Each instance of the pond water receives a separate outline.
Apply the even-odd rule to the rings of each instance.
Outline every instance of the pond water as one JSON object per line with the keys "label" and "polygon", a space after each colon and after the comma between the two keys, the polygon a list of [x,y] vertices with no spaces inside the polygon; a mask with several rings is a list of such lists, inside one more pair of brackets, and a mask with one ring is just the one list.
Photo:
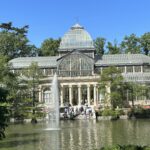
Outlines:
{"label": "pond water", "polygon": [[124,145],[128,144],[149,145],[150,147],[150,120],[129,120],[107,121],[84,120],[76,120],[72,121],[66,120],[68,121],[60,121],[61,130],[49,131],[44,130],[48,124],[44,123],[39,123],[35,125],[29,124],[21,124],[11,125],[7,128],[7,132],[6,136],[7,136],[4,140],[0,141],[0,149],[3,150],[93,150],[93,149],[114,144],[119,144]]}

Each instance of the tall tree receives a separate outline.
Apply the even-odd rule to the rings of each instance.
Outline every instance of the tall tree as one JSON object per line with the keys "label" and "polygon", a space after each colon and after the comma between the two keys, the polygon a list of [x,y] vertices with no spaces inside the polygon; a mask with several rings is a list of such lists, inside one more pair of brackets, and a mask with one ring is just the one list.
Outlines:
{"label": "tall tree", "polygon": [[119,70],[115,67],[109,67],[105,69],[104,69],[100,77],[100,84],[99,88],[100,90],[103,94],[105,98],[105,102],[106,106],[111,106],[111,108],[117,108],[115,107],[120,106],[120,108],[123,104],[123,78],[121,74],[121,71]]}
{"label": "tall tree", "polygon": [[56,40],[52,38],[51,38],[44,40],[42,44],[40,49],[41,51],[41,55],[44,56],[54,56],[59,52],[57,51],[60,43],[60,39],[56,39]]}
{"label": "tall tree", "polygon": [[6,56],[10,59],[17,57],[25,56],[29,56],[32,49],[31,44],[30,46],[29,41],[26,35],[28,31],[28,27],[27,25],[21,28],[13,27],[11,22],[7,23],[4,23],[0,24],[0,55]]}
{"label": "tall tree", "polygon": [[96,48],[96,53],[101,56],[104,54],[105,50],[104,46],[105,48],[106,39],[101,37],[100,37],[96,38],[96,40],[94,42],[95,50]]}
{"label": "tall tree", "polygon": [[107,46],[106,46],[108,50],[108,54],[120,54],[120,50],[119,46],[118,46],[116,41],[114,41],[114,45],[110,42],[107,43]]}
{"label": "tall tree", "polygon": [[141,37],[140,39],[142,52],[146,53],[144,54],[146,55],[150,54],[150,32],[146,32],[148,33],[144,33]]}
{"label": "tall tree", "polygon": [[30,100],[28,101],[32,103],[30,103],[32,107],[31,110],[32,108],[32,120],[30,120],[34,123],[35,123],[37,122],[36,117],[36,112],[38,101],[38,88],[40,80],[41,76],[42,78],[42,72],[41,74],[40,68],[39,68],[37,63],[33,62],[31,65],[22,72],[25,78],[24,79],[24,83],[22,84],[26,85],[26,92],[27,90],[29,94],[30,92],[31,102]]}
{"label": "tall tree", "polygon": [[14,98],[14,91],[16,80],[16,78],[14,74],[10,71],[10,67],[7,63],[7,58],[6,58],[2,56],[0,56],[0,139],[1,139],[5,137],[5,132],[4,134],[5,129],[7,126],[9,116],[9,112],[10,108],[9,106],[11,102],[12,98]]}
{"label": "tall tree", "polygon": [[126,35],[121,43],[121,47],[122,53],[127,53],[136,54],[141,52],[140,49],[140,39],[134,34],[130,34],[132,35],[127,36]]}
{"label": "tall tree", "polygon": [[0,87],[0,140],[4,138],[5,138],[5,129],[8,125],[7,122],[8,124],[8,119],[9,111],[7,103],[7,100],[8,90]]}

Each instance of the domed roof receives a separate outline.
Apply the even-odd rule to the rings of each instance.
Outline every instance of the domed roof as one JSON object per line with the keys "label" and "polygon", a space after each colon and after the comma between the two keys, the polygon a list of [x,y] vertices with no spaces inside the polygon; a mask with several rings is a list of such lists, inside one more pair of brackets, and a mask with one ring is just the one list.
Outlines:
{"label": "domed roof", "polygon": [[62,37],[59,49],[60,51],[63,50],[81,49],[92,49],[94,48],[93,41],[90,35],[84,28],[85,27],[80,26],[79,24],[75,24],[75,25],[71,27],[69,31]]}

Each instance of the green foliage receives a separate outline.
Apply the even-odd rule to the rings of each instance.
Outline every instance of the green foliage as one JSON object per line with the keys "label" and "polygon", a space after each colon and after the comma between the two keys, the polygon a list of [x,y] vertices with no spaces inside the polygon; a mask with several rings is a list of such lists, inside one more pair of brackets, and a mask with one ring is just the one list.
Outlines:
{"label": "green foliage", "polygon": [[14,89],[14,87],[16,83],[16,78],[14,74],[10,72],[10,67],[7,63],[7,58],[0,56],[0,139],[4,138],[5,136],[4,132],[6,127],[7,127],[7,124],[10,112],[10,106],[9,104],[11,101],[15,96],[16,95],[12,92],[16,91]]}
{"label": "green foliage", "polygon": [[124,146],[118,145],[114,145],[110,147],[103,147],[99,150],[150,150],[150,147],[146,146],[132,145],[122,145]]}
{"label": "green foliage", "polygon": [[119,145],[114,145],[111,147],[102,147],[101,150],[121,150],[121,146]]}
{"label": "green foliage", "polygon": [[123,110],[121,109],[114,109],[116,110],[112,109],[106,108],[103,110],[97,110],[97,116],[111,116],[115,118],[120,118],[118,117],[125,114]]}
{"label": "green foliage", "polygon": [[[18,106],[16,110],[19,112],[15,112],[16,115],[19,114],[21,115],[23,119],[26,118],[31,118],[35,120],[36,117],[42,115],[41,109],[38,108],[38,88],[40,80],[41,77],[42,79],[42,75],[37,63],[33,62],[29,67],[22,71],[23,77],[23,78],[20,82],[20,97],[18,97],[18,102],[16,99],[15,104],[15,106],[19,105]],[[21,108],[23,109],[20,109]]]}
{"label": "green foliage", "polygon": [[4,134],[5,129],[7,126],[9,111],[9,110],[7,106],[6,99],[8,92],[8,91],[2,88],[0,88],[0,140],[3,138],[5,138],[5,132]]}
{"label": "green foliage", "polygon": [[50,38],[45,40],[44,41],[41,46],[40,50],[40,52],[41,50],[40,55],[45,56],[54,56],[59,52],[57,51],[60,43],[60,39],[56,40],[52,38]]}
{"label": "green foliage", "polygon": [[14,119],[19,121],[23,121],[26,117],[26,119],[30,118],[30,116],[32,108],[30,105],[32,101],[31,100],[30,98],[24,98],[23,95],[23,91],[21,92],[22,96],[20,97],[18,96],[15,100],[12,107],[12,114],[11,114]]}
{"label": "green foliage", "polygon": [[144,33],[141,37],[140,39],[141,47],[142,50],[145,54],[146,55],[150,54],[150,32],[146,32],[148,33]]}
{"label": "green foliage", "polygon": [[131,118],[133,116],[137,118],[150,118],[150,109],[145,109],[141,107],[135,107],[137,108],[132,108],[128,113],[128,117]]}
{"label": "green foliage", "polygon": [[123,109],[115,109],[115,111],[118,116],[125,115],[125,113]]}
{"label": "green foliage", "polygon": [[[45,115],[44,111],[43,113],[43,108],[42,106],[38,106],[39,103],[38,103],[35,98],[35,106],[33,106],[33,101],[32,101],[33,99],[27,96],[30,96],[26,94],[27,90],[22,90],[18,96],[15,100],[13,104],[11,112],[12,112],[11,116],[17,121],[22,122],[24,122],[24,119],[40,118],[43,118]],[[33,110],[35,110],[35,112],[33,115]]]}
{"label": "green foliage", "polygon": [[[104,94],[105,98],[105,100],[104,100],[107,106],[111,105],[112,108],[116,108],[118,106],[122,107],[123,103],[123,93],[124,87],[123,82],[123,78],[121,74],[120,70],[119,70],[115,67],[109,67],[105,69],[104,68],[103,72],[100,77],[100,83],[99,90]],[[110,92],[108,92],[108,87],[110,90]]]}
{"label": "green foliage", "polygon": [[141,96],[145,95],[145,97],[148,92],[146,91],[150,88],[146,85],[143,85],[139,83],[132,82],[128,82],[127,84],[126,82],[126,90],[128,90],[128,100],[131,101],[132,101],[132,107],[134,107],[134,101],[136,98],[136,96],[140,97]]}
{"label": "green foliage", "polygon": [[[121,42],[122,43],[117,44],[116,40],[113,42],[115,43],[107,42],[106,49],[107,47],[106,52],[107,50],[106,54],[113,54],[128,53],[135,54],[140,53],[144,53],[145,55],[149,55],[150,53],[150,32],[148,32],[144,33],[141,37],[138,37],[134,34],[129,35],[125,36]],[[98,37],[94,42],[95,47],[97,54],[99,54],[101,57],[104,53],[105,49],[105,45],[106,39],[104,38],[100,38]]]}
{"label": "green foliage", "polygon": [[130,34],[132,35],[127,36],[126,35],[121,43],[121,47],[122,53],[127,53],[136,54],[141,52],[140,47],[140,38],[139,38],[134,34]]}
{"label": "green foliage", "polygon": [[124,113],[122,109],[118,109],[117,111],[117,109],[115,110],[107,108],[103,110],[100,110],[98,113],[99,116],[109,116],[114,117],[111,119],[118,119],[120,115],[124,115]]}
{"label": "green foliage", "polygon": [[107,46],[108,52],[108,54],[120,54],[120,47],[118,46],[116,41],[114,41],[114,45],[110,42],[108,42],[106,48]]}
{"label": "green foliage", "polygon": [[102,116],[116,116],[116,114],[115,110],[109,109],[104,109],[102,112]]}
{"label": "green foliage", "polygon": [[25,56],[29,56],[33,55],[33,49],[35,52],[35,46],[29,44],[29,41],[26,35],[26,34],[28,31],[28,26],[25,26],[21,28],[13,27],[11,22],[8,23],[4,23],[0,24],[1,31],[0,34],[0,55],[7,56],[9,60],[10,59],[17,57]]}
{"label": "green foliage", "polygon": [[42,76],[42,74],[39,67],[38,68],[38,63],[34,62],[33,61],[29,67],[24,69],[22,72],[23,76],[25,76],[25,79],[24,80],[27,84],[29,89],[31,89],[32,87],[32,89],[37,87],[39,84],[39,80]]}
{"label": "green foliage", "polygon": [[101,56],[104,54],[105,50],[104,48],[105,46],[106,39],[104,38],[99,37],[95,39],[97,40],[94,41],[94,45],[96,50],[96,53]]}

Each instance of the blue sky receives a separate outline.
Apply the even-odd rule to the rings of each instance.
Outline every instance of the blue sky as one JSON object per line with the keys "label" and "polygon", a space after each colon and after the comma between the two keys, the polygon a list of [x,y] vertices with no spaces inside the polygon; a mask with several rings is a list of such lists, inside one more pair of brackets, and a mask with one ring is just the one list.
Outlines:
{"label": "blue sky", "polygon": [[130,35],[128,34],[134,33],[139,36],[146,32],[150,32],[150,0],[1,0],[0,7],[0,23],[12,21],[14,26],[21,27],[25,25],[29,25],[29,30],[28,37],[31,43],[39,47],[44,40],[50,37],[54,38],[58,38],[63,36],[65,32],[67,32],[72,25],[76,23],[77,17],[79,23],[90,33],[93,39],[97,37],[105,37],[108,41],[112,41],[117,40],[119,43],[125,35]]}

